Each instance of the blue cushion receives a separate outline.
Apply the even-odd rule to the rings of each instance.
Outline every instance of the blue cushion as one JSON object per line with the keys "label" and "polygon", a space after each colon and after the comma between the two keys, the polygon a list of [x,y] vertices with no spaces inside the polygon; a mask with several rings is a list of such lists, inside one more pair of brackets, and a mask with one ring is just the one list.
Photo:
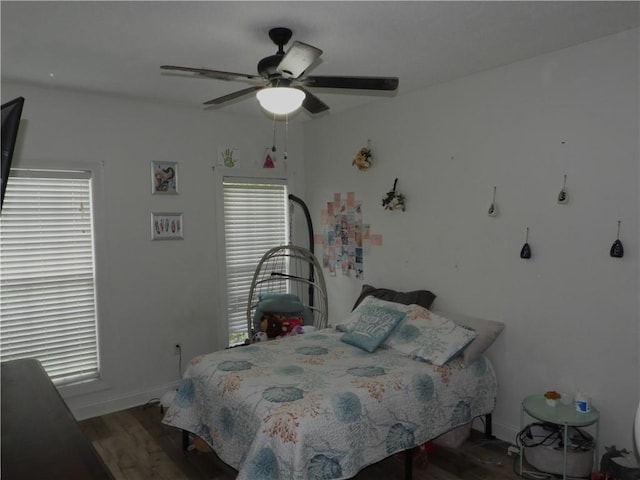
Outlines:
{"label": "blue cushion", "polygon": [[399,305],[393,303],[380,300],[373,297],[366,297],[351,314],[343,324],[343,331],[347,332],[340,338],[344,342],[356,346],[370,352],[375,351],[380,344],[389,336],[397,324],[404,318],[405,314]]}
{"label": "blue cushion", "polygon": [[290,300],[293,301],[301,301],[297,295],[288,293],[270,292],[263,292],[258,295],[259,300],[278,299],[286,302]]}
{"label": "blue cushion", "polygon": [[302,303],[297,296],[293,294],[267,292],[259,294],[259,301],[256,307],[253,318],[253,328],[256,332],[260,331],[260,323],[265,313],[281,316],[298,316],[302,318],[305,325],[313,325],[314,319],[313,313],[310,308]]}

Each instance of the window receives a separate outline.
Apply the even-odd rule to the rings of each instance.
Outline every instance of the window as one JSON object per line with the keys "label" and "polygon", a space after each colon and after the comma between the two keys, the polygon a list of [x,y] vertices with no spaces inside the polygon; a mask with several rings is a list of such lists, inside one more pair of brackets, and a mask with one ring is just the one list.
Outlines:
{"label": "window", "polygon": [[226,266],[226,306],[229,336],[229,345],[241,343],[247,338],[247,305],[250,287],[255,270],[263,255],[272,247],[288,244],[288,213],[287,188],[283,181],[279,182],[273,179],[245,179],[225,177],[223,181],[224,225],[226,230],[224,235]]}
{"label": "window", "polygon": [[2,361],[30,357],[39,359],[49,375],[57,385],[98,377],[98,360],[92,200],[91,171],[62,171],[16,170],[9,180],[0,219],[0,357]]}

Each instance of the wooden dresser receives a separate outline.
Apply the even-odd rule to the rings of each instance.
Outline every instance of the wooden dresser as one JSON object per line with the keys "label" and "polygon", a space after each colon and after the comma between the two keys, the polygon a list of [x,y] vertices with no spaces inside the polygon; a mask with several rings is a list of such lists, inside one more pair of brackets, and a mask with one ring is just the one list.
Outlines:
{"label": "wooden dresser", "polygon": [[75,480],[110,479],[114,478],[92,445],[84,435],[70,411],[40,363],[35,358],[5,362],[1,364],[0,412],[1,416],[1,459],[0,468],[2,480],[56,479]]}

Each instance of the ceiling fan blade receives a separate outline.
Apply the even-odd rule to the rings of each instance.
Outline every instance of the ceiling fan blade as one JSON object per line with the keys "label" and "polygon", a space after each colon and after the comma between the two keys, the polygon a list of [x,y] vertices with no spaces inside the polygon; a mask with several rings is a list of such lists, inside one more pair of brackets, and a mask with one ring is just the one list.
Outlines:
{"label": "ceiling fan blade", "polygon": [[231,81],[235,81],[258,80],[262,81],[264,80],[261,76],[257,75],[244,74],[231,72],[221,71],[199,68],[186,67],[170,65],[163,65],[159,68],[166,70],[182,71],[185,72],[193,73],[200,76],[204,76],[216,79]]}
{"label": "ceiling fan blade", "polygon": [[310,113],[315,114],[320,113],[329,109],[329,106],[326,104],[316,96],[307,90],[303,88],[297,87],[305,93],[305,98],[303,102],[302,107]]}
{"label": "ceiling fan blade", "polygon": [[347,76],[310,76],[301,80],[302,85],[308,87],[350,89],[376,90],[391,91],[398,89],[399,79],[396,77],[369,77]]}
{"label": "ceiling fan blade", "polygon": [[265,88],[261,86],[254,86],[250,87],[216,98],[203,103],[206,105],[218,105],[238,98],[247,95],[263,88]]}
{"label": "ceiling fan blade", "polygon": [[277,70],[284,78],[298,78],[308,67],[314,63],[319,56],[323,53],[321,49],[298,41],[295,41],[286,53],[278,65]]}

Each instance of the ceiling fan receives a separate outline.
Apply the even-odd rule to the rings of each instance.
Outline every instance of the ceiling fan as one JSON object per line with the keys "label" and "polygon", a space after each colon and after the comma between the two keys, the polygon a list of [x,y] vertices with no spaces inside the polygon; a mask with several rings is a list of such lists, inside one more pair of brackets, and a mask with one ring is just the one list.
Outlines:
{"label": "ceiling fan", "polygon": [[[160,69],[193,73],[197,76],[203,76],[215,79],[231,81],[241,81],[253,84],[253,86],[204,102],[205,105],[220,105],[252,93],[257,93],[261,104],[265,106],[260,96],[266,92],[273,93],[283,93],[283,89],[292,89],[291,93],[299,95],[302,102],[301,106],[311,114],[315,114],[328,110],[329,106],[308,90],[308,88],[352,89],[361,90],[393,91],[397,89],[399,81],[397,77],[333,76],[305,76],[305,72],[319,57],[324,52],[316,47],[295,40],[286,53],[283,48],[292,37],[292,31],[284,26],[269,30],[269,36],[278,48],[278,52],[260,60],[257,66],[258,75],[245,74],[199,68],[170,65],[162,65]],[[282,111],[274,113],[291,113]]]}

